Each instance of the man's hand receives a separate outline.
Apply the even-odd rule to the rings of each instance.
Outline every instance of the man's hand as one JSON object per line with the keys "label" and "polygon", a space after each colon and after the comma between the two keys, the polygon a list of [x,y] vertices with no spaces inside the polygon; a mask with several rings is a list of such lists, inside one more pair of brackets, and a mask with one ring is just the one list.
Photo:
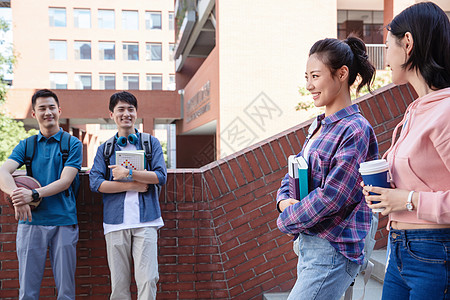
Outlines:
{"label": "man's hand", "polygon": [[16,206],[16,205],[14,206],[15,214],[15,219],[18,220],[27,221],[27,218],[30,223],[32,220],[31,208],[30,207],[27,203],[26,205]]}
{"label": "man's hand", "polygon": [[128,169],[120,165],[110,165],[109,167],[111,170],[113,176],[113,180],[121,180],[127,178],[129,171]]}
{"label": "man's hand", "polygon": [[281,200],[278,206],[282,213],[287,207],[293,205],[301,201],[294,199],[290,198],[290,199]]}
{"label": "man's hand", "polygon": [[132,190],[135,191],[142,193],[144,193],[148,191],[148,184],[135,181],[133,181],[132,184]]}
{"label": "man's hand", "polygon": [[31,190],[23,188],[18,188],[14,190],[13,191],[10,196],[12,200],[13,205],[16,206],[23,206],[31,202],[32,200],[32,194]]}

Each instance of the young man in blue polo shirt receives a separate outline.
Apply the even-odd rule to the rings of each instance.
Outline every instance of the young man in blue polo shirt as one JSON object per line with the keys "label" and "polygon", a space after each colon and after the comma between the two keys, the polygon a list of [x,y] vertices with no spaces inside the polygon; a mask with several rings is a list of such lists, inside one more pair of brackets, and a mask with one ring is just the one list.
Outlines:
{"label": "young man in blue polo shirt", "polygon": [[138,290],[138,299],[143,300],[156,299],[157,284],[159,277],[157,255],[157,229],[164,225],[161,215],[159,203],[159,193],[162,185],[166,183],[167,172],[162,149],[158,140],[154,136],[150,136],[151,150],[151,160],[146,162],[146,169],[138,171],[125,168],[116,164],[115,151],[122,150],[142,150],[141,140],[144,134],[139,132],[134,128],[137,117],[137,99],[130,92],[120,92],[112,95],[109,104],[110,116],[117,125],[118,131],[110,145],[113,149],[107,165],[105,161],[105,146],[108,142],[99,146],[89,177],[91,190],[103,194],[103,201],[104,231],[107,249],[108,264],[111,272],[111,286],[112,290],[110,299],[117,299],[124,300],[131,299],[130,288],[132,259],[134,260],[135,278]]}
{"label": "young man in blue polo shirt", "polygon": [[[76,246],[78,239],[78,230],[76,210],[76,200],[71,185],[81,167],[82,159],[82,144],[77,138],[71,137],[68,160],[63,165],[60,143],[64,131],[59,126],[59,118],[61,114],[61,110],[57,96],[51,90],[39,90],[32,97],[32,117],[36,119],[39,125],[40,132],[37,136],[31,167],[34,178],[38,180],[42,187],[32,191],[27,189],[17,187],[12,176],[13,172],[24,164],[25,160],[26,143],[23,139],[14,149],[7,161],[0,168],[0,189],[11,197],[15,211],[15,218],[19,220],[16,243],[19,266],[19,299],[39,299],[40,286],[43,276],[48,247],[50,252],[50,257],[59,299],[75,299]],[[31,211],[29,204],[32,200],[40,197],[44,198],[35,210]]]}

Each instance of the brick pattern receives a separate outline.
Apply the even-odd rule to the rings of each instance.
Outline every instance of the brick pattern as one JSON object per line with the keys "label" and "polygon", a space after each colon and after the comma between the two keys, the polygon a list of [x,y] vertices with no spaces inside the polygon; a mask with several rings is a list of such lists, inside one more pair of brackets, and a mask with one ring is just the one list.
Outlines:
{"label": "brick pattern", "polygon": [[[296,257],[291,248],[290,238],[279,232],[276,225],[275,197],[281,179],[286,172],[286,162],[289,155],[300,151],[310,120],[239,152],[198,169],[178,169],[169,171],[167,185],[162,189],[160,202],[165,225],[160,231],[159,246],[160,280],[158,287],[158,299],[261,299],[263,292],[286,291],[292,287],[296,276]],[[105,245],[102,228],[102,208],[100,195],[91,193],[88,188],[88,178],[84,174],[78,204],[80,238],[78,244],[77,279],[77,299],[108,299],[110,287]],[[357,100],[363,114],[376,129],[381,154],[389,147],[393,129],[400,119],[407,106],[417,95],[407,86],[390,85]],[[17,225],[10,207],[1,202],[0,209],[0,299],[18,299],[18,275],[15,251],[15,234]],[[41,291],[41,299],[57,299],[50,264],[47,263]],[[386,229],[387,219],[382,217],[377,235],[377,249],[386,246]],[[136,300],[136,288],[134,284],[131,289]]]}

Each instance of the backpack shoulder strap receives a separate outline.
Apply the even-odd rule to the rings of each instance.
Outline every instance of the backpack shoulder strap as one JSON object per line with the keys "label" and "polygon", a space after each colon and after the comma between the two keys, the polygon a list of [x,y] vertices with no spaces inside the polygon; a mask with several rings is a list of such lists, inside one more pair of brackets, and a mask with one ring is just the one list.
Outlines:
{"label": "backpack shoulder strap", "polygon": [[112,154],[114,150],[115,138],[115,136],[114,136],[110,138],[105,142],[104,152],[103,150],[104,159],[106,166],[106,174],[105,179],[108,180],[109,180],[110,171],[109,168],[109,161]]}
{"label": "backpack shoulder strap", "polygon": [[31,165],[35,152],[37,138],[37,134],[32,136],[28,137],[25,142],[25,155],[24,164],[25,162],[27,176],[33,177]]}
{"label": "backpack shoulder strap", "polygon": [[[60,151],[62,155],[62,164],[63,168],[64,168],[69,156],[70,147],[70,143],[71,135],[67,132],[63,131],[61,137],[61,139],[59,143],[60,149]],[[69,195],[69,190],[66,190],[65,193],[66,197],[70,196]]]}
{"label": "backpack shoulder strap", "polygon": [[152,150],[151,135],[147,133],[141,133],[141,144],[142,148],[145,152],[146,159],[147,163],[147,166],[149,166],[148,171],[150,171],[151,162],[152,158]]}
{"label": "backpack shoulder strap", "polygon": [[63,131],[61,138],[60,145],[60,150],[62,154],[63,168],[69,156],[70,147],[70,143],[71,135],[67,132]]}

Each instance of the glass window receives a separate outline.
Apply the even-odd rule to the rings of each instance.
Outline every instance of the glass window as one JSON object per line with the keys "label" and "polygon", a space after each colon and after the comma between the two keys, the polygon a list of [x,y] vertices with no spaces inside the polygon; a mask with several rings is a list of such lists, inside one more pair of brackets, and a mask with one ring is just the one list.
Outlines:
{"label": "glass window", "polygon": [[123,79],[123,88],[126,90],[138,90],[139,88],[139,75],[137,74],[124,74]]}
{"label": "glass window", "polygon": [[74,43],[75,59],[78,60],[90,60],[91,58],[91,42],[87,41],[75,41]]}
{"label": "glass window", "polygon": [[115,74],[100,74],[99,79],[100,84],[99,88],[105,90],[114,90],[116,85],[115,82]]}
{"label": "glass window", "polygon": [[66,41],[62,41],[50,40],[49,45],[50,55],[50,59],[53,60],[67,60],[67,43]]}
{"label": "glass window", "polygon": [[169,75],[169,82],[167,86],[167,90],[169,90],[174,91],[176,88],[175,79],[175,75],[171,75],[173,74]]}
{"label": "glass window", "polygon": [[154,74],[152,75],[147,75],[146,78],[147,90],[162,90],[162,75],[158,75]]}
{"label": "glass window", "polygon": [[174,60],[174,43],[169,43],[169,60],[172,61]]}
{"label": "glass window", "polygon": [[102,60],[115,60],[115,43],[113,42],[99,42],[99,59]]}
{"label": "glass window", "polygon": [[169,15],[169,30],[174,30],[174,13],[170,12]]}
{"label": "glass window", "polygon": [[91,28],[91,14],[90,9],[74,9],[74,24],[75,28]]}
{"label": "glass window", "polygon": [[75,76],[75,89],[84,89],[84,90],[88,89],[92,89],[91,74],[86,74],[76,73]]}
{"label": "glass window", "polygon": [[139,60],[139,54],[138,43],[123,43],[123,60]]}
{"label": "glass window", "polygon": [[145,19],[146,29],[161,29],[161,13],[159,12],[146,12],[145,15]]}
{"label": "glass window", "polygon": [[162,59],[162,47],[161,43],[147,43],[146,46],[146,60],[159,61],[163,60]]}
{"label": "glass window", "polygon": [[138,12],[139,11],[131,11],[123,10],[122,13],[122,28],[128,30],[138,30],[139,25]]}
{"label": "glass window", "polygon": [[50,73],[50,77],[49,75],[50,81],[50,88],[53,89],[67,89],[67,82],[68,80],[67,73]]}
{"label": "glass window", "polygon": [[115,27],[115,14],[114,10],[107,10],[99,9],[98,12],[98,27],[104,29],[114,29]]}
{"label": "glass window", "polygon": [[64,8],[54,8],[50,7],[49,10],[49,25],[52,27],[66,27],[66,9]]}

